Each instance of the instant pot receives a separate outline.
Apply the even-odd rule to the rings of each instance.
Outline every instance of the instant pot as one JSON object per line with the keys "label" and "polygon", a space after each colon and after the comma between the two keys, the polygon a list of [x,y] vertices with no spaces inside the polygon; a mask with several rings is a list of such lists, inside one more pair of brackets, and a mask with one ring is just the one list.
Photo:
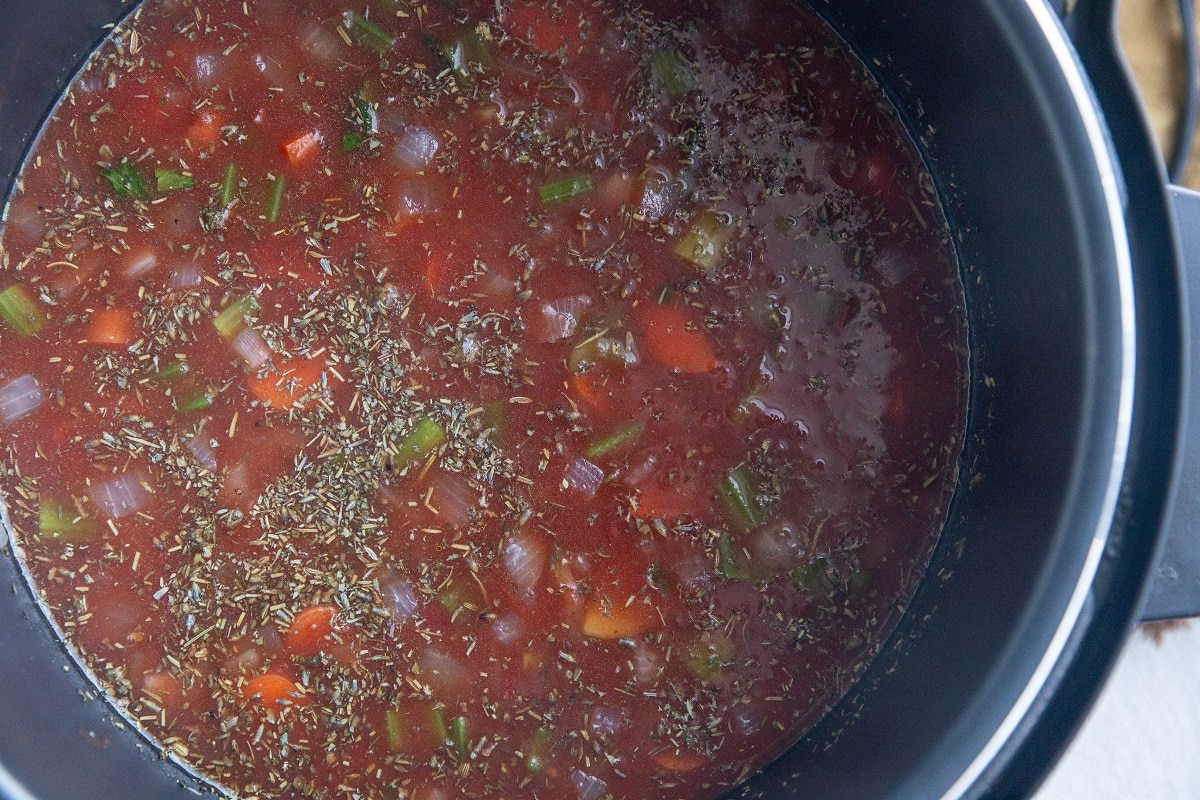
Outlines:
{"label": "instant pot", "polygon": [[[1189,539],[1200,509],[1200,405],[1187,392],[1192,327],[1188,300],[1199,306],[1200,195],[1170,186],[1116,48],[1113,0],[1079,0],[1068,14],[1042,0],[812,0],[889,92],[936,181],[959,255],[969,318],[971,393],[967,434],[953,507],[928,573],[897,632],[854,689],[814,731],[732,796],[777,799],[915,800],[1026,796],[1035,789],[1087,711],[1133,625],[1142,617],[1162,618],[1200,611],[1200,550]],[[169,800],[205,792],[205,785],[163,756],[110,708],[59,644],[7,552],[0,561],[0,796],[14,800],[62,800],[82,797]],[[19,164],[55,98],[110,26],[133,6],[121,0],[0,0],[0,181],[7,196]]]}

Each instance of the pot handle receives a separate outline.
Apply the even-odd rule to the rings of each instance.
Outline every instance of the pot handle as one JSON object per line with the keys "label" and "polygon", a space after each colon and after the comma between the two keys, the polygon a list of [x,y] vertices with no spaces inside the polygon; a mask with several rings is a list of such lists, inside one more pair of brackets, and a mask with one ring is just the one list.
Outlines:
{"label": "pot handle", "polygon": [[[1107,121],[1117,158],[1127,158],[1130,163],[1143,164],[1157,157],[1160,165],[1156,174],[1149,170],[1125,171],[1126,198],[1139,198],[1138,202],[1166,202],[1166,212],[1174,217],[1181,274],[1177,280],[1185,287],[1180,302],[1181,368],[1185,373],[1182,386],[1192,385],[1186,374],[1200,375],[1200,354],[1193,354],[1192,343],[1200,343],[1200,193],[1168,184],[1164,162],[1145,124],[1131,74],[1121,54],[1116,17],[1116,0],[1046,0],[1050,7],[1059,12],[1065,28],[1076,47]],[[1141,607],[1142,622],[1200,616],[1200,391],[1184,391],[1180,399],[1181,414],[1176,479],[1166,512],[1158,561],[1151,571]],[[1170,453],[1162,453],[1161,458],[1172,458]]]}
{"label": "pot handle", "polygon": [[[1200,616],[1200,392],[1193,390],[1185,394],[1182,408],[1181,463],[1158,562],[1152,573],[1141,615],[1142,622]],[[1186,316],[1185,340],[1190,352],[1185,362],[1192,376],[1200,374],[1200,355],[1192,345],[1200,341],[1200,198],[1200,192],[1171,185],[1168,190],[1180,239],[1185,307],[1190,311]]]}

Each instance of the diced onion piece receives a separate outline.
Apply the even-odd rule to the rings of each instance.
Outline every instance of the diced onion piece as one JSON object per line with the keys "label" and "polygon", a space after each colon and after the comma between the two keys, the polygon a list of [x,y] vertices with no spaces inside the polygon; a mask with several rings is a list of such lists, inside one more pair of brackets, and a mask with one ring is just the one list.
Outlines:
{"label": "diced onion piece", "polygon": [[507,572],[524,595],[532,595],[536,588],[546,566],[548,554],[546,544],[529,534],[519,534],[509,539],[504,551],[504,561]]}
{"label": "diced onion piece", "polygon": [[187,262],[177,267],[170,272],[168,282],[170,287],[175,288],[190,288],[201,285],[202,277],[200,266],[197,262]]}
{"label": "diced onion piece", "polygon": [[756,562],[772,570],[779,570],[798,562],[802,545],[792,526],[787,523],[767,525],[755,535],[750,545],[752,556]]}
{"label": "diced onion piece", "polygon": [[392,205],[392,211],[398,223],[409,222],[426,215],[438,212],[441,206],[440,194],[428,180],[417,177],[400,184],[396,189]]}
{"label": "diced onion piece", "polygon": [[216,472],[217,468],[217,462],[214,450],[206,439],[197,436],[188,440],[185,445],[186,448],[201,465],[211,472]]}
{"label": "diced onion piece", "polygon": [[441,145],[440,140],[430,131],[420,127],[413,126],[406,129],[392,151],[392,161],[398,165],[414,172],[424,170],[433,160]]}
{"label": "diced onion piece", "polygon": [[[6,224],[18,228],[34,241],[39,241],[44,235],[48,226],[46,214],[38,204],[33,202],[21,202],[14,198],[14,202],[9,206],[9,217]],[[76,83],[77,88],[82,84]]]}
{"label": "diced onion piece", "polygon": [[765,721],[765,716],[761,709],[754,706],[747,706],[734,713],[731,719],[731,728],[736,732],[748,738],[754,735],[762,728]]}
{"label": "diced onion piece", "polygon": [[605,706],[598,706],[591,711],[589,722],[589,726],[593,734],[602,738],[614,736],[623,731],[630,723],[629,719],[626,714],[616,709]]}
{"label": "diced onion piece", "polygon": [[600,800],[605,794],[607,790],[607,783],[597,777],[575,769],[571,774],[571,779],[576,788],[580,800]]}
{"label": "diced onion piece", "polygon": [[647,453],[644,458],[636,461],[624,474],[622,482],[631,487],[636,487],[654,474],[659,465],[659,457],[653,453]]}
{"label": "diced onion piece", "polygon": [[907,278],[916,269],[916,261],[907,253],[896,250],[884,250],[876,255],[873,266],[876,271],[882,278],[885,284],[889,286],[896,286]]}
{"label": "diced onion piece", "polygon": [[639,645],[634,654],[633,665],[635,678],[642,687],[650,687],[656,685],[662,672],[662,667],[659,657],[652,651],[644,645]]}
{"label": "diced onion piece", "polygon": [[251,476],[249,466],[244,462],[239,462],[230,468],[224,477],[221,488],[220,495],[223,501],[247,508],[257,501],[257,495],[251,498]]}
{"label": "diced onion piece", "polygon": [[263,654],[255,647],[249,647],[235,655],[228,657],[222,664],[221,671],[226,676],[235,678],[241,675],[256,673],[260,671],[264,662]]}
{"label": "diced onion piece", "polygon": [[649,223],[656,223],[668,216],[679,204],[685,192],[685,186],[663,168],[652,166],[643,178],[643,186],[637,215]]}
{"label": "diced onion piece", "polygon": [[480,494],[470,483],[466,475],[459,473],[440,472],[430,479],[431,504],[436,510],[442,521],[453,526],[464,526],[470,522],[472,512],[480,500]]}
{"label": "diced onion piece", "polygon": [[582,314],[591,304],[591,299],[585,295],[574,295],[560,298],[541,304],[539,310],[545,324],[539,331],[539,340],[548,343],[558,342],[574,335],[578,327]]}
{"label": "diced onion piece", "polygon": [[380,586],[380,590],[383,598],[384,605],[394,620],[399,621],[409,618],[416,610],[418,606],[418,600],[411,584],[406,580],[394,579]]}
{"label": "diced onion piece", "polygon": [[343,50],[342,40],[334,33],[316,22],[310,22],[300,36],[302,51],[325,63],[333,63],[339,58]]}
{"label": "diced onion piece", "polygon": [[154,268],[158,262],[157,256],[154,252],[147,250],[134,252],[125,262],[123,273],[130,278],[137,278]]}
{"label": "diced onion piece", "polygon": [[245,364],[248,369],[256,370],[270,360],[272,353],[260,334],[252,328],[244,328],[233,337],[232,347]]}
{"label": "diced onion piece", "polygon": [[440,650],[431,647],[425,649],[419,658],[422,680],[436,691],[456,693],[468,688],[471,682],[471,673],[458,661]]}
{"label": "diced onion piece", "polygon": [[705,588],[712,583],[712,572],[711,565],[708,559],[698,554],[694,554],[679,559],[673,564],[673,568],[681,583],[688,589],[700,589]]}
{"label": "diced onion piece", "polygon": [[595,496],[603,482],[605,474],[600,467],[581,457],[577,456],[572,460],[565,473],[564,482],[567,487],[574,489],[590,498]]}
{"label": "diced onion piece", "polygon": [[194,69],[194,75],[198,82],[204,85],[208,85],[215,82],[221,58],[215,53],[198,54],[194,59],[193,63]]}
{"label": "diced onion piece", "polygon": [[516,642],[520,637],[524,631],[524,625],[520,617],[515,614],[509,614],[498,618],[492,624],[493,631],[498,641],[506,645],[510,645]]}
{"label": "diced onion piece", "polygon": [[36,380],[30,375],[23,375],[0,387],[0,417],[6,425],[10,425],[35,410],[44,402],[45,398]]}
{"label": "diced onion piece", "polygon": [[93,486],[90,493],[91,499],[104,514],[112,519],[119,519],[135,513],[145,506],[150,494],[144,483],[144,476],[140,473],[127,473],[110,480]]}

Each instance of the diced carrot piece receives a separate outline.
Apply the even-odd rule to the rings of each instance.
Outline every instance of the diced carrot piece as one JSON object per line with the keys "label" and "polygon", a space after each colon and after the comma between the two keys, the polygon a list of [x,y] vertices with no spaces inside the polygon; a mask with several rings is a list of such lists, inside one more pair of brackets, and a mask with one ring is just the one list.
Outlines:
{"label": "diced carrot piece", "polygon": [[697,769],[705,763],[705,758],[697,754],[665,751],[652,756],[654,761],[662,768],[675,772],[687,772]]}
{"label": "diced carrot piece", "polygon": [[213,144],[219,139],[223,122],[222,118],[215,112],[211,110],[205,110],[198,115],[190,127],[186,136],[187,141],[195,148],[200,149]]}
{"label": "diced carrot piece", "polygon": [[255,374],[247,376],[246,381],[252,393],[267,406],[281,410],[286,410],[302,399],[320,380],[325,367],[320,360],[298,357],[275,365],[262,376]]}
{"label": "diced carrot piece", "polygon": [[135,328],[132,312],[127,309],[116,307],[101,309],[93,314],[86,331],[86,340],[93,344],[118,347],[125,347],[132,343],[135,337]]}
{"label": "diced carrot piece", "polygon": [[288,705],[303,706],[308,704],[309,700],[302,688],[290,679],[277,673],[267,672],[247,681],[241,694],[246,701],[255,703],[272,715]]}
{"label": "diced carrot piece", "polygon": [[337,612],[335,606],[323,605],[314,605],[303,609],[294,616],[285,638],[285,646],[293,655],[310,656],[319,652],[330,642],[329,638],[333,631],[333,620]]}
{"label": "diced carrot piece", "polygon": [[712,346],[696,315],[687,309],[653,304],[642,307],[638,315],[644,343],[649,354],[670,368],[685,373],[705,373],[716,368],[717,362]]}
{"label": "diced carrot piece", "polygon": [[598,385],[602,373],[598,370],[594,369],[584,373],[570,375],[570,382],[571,389],[577,398],[593,410],[606,414],[613,410],[613,399],[611,394],[603,391]]}
{"label": "diced carrot piece", "polygon": [[160,671],[146,674],[143,678],[143,691],[162,708],[169,709],[178,705],[183,698],[181,685],[177,679],[169,673]]}
{"label": "diced carrot piece", "polygon": [[693,491],[694,482],[689,484],[687,491],[674,487],[664,487],[652,482],[639,486],[635,507],[633,511],[636,516],[642,519],[672,519],[696,511],[697,507]]}
{"label": "diced carrot piece", "polygon": [[604,604],[597,602],[589,602],[584,612],[581,629],[584,634],[593,638],[608,639],[618,639],[634,637],[658,627],[660,622],[652,607],[636,598],[631,602]]}
{"label": "diced carrot piece", "polygon": [[301,165],[318,152],[321,141],[319,132],[309,131],[283,143],[281,147],[293,168]]}

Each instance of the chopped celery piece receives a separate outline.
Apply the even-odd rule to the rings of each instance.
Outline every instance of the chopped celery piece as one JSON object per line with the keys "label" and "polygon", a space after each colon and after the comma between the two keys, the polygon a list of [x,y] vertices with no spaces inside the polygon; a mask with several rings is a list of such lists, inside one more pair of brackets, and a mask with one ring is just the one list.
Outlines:
{"label": "chopped celery piece", "polygon": [[728,472],[719,485],[720,494],[737,522],[743,529],[748,530],[758,526],[763,520],[763,509],[759,502],[753,482],[743,466],[738,466]]}
{"label": "chopped celery piece", "polygon": [[472,65],[478,65],[486,69],[491,68],[494,63],[491,56],[484,43],[474,31],[469,31],[459,35],[442,49],[443,56],[458,78],[470,80],[471,74],[470,69]]}
{"label": "chopped celery piece", "polygon": [[201,392],[182,401],[176,403],[176,410],[183,412],[192,412],[205,410],[211,407],[213,403],[213,396],[206,391]]}
{"label": "chopped celery piece", "polygon": [[355,11],[346,11],[344,19],[345,27],[354,38],[360,43],[371,48],[381,55],[386,53],[394,44],[395,38],[381,29],[361,14]]}
{"label": "chopped celery piece", "polygon": [[731,233],[729,226],[723,223],[716,213],[711,211],[703,211],[693,219],[686,232],[676,245],[675,253],[686,260],[706,271],[714,270],[720,264]]}
{"label": "chopped celery piece", "polygon": [[358,148],[364,141],[362,137],[356,133],[352,132],[346,132],[343,136],[341,142],[341,149],[345,152],[350,152]]}
{"label": "chopped celery piece", "polygon": [[729,534],[723,532],[718,539],[718,547],[717,572],[721,577],[734,580],[748,580],[750,576],[749,560]]}
{"label": "chopped celery piece", "polygon": [[366,96],[364,87],[354,94],[353,99],[356,127],[362,133],[368,136],[377,132],[377,116],[374,108]]}
{"label": "chopped celery piece", "polygon": [[505,429],[509,415],[508,404],[502,401],[494,401],[483,404],[483,410],[481,416],[481,421],[485,429],[492,429],[499,433]]}
{"label": "chopped celery piece", "polygon": [[420,38],[422,42],[436,59],[443,62],[447,57],[446,49],[443,46],[435,37],[427,33],[422,33]]}
{"label": "chopped celery piece", "polygon": [[23,285],[15,284],[0,294],[0,317],[18,334],[23,337],[28,337],[38,333],[45,323],[45,318],[38,304]]}
{"label": "chopped celery piece", "polygon": [[588,459],[596,459],[633,442],[640,437],[644,430],[644,423],[638,422],[608,436],[596,441],[585,450],[585,454]]}
{"label": "chopped celery piece", "polygon": [[530,772],[541,772],[547,768],[547,754],[549,738],[549,729],[540,726],[535,733],[526,752],[525,766]]}
{"label": "chopped celery piece", "polygon": [[458,612],[465,609],[479,608],[480,595],[474,590],[474,585],[460,581],[452,582],[446,585],[437,596],[437,600],[451,615],[453,619],[457,620]]}
{"label": "chopped celery piece", "polygon": [[163,192],[173,190],[191,188],[194,184],[194,179],[190,176],[169,170],[159,168],[155,168],[155,174],[156,182],[158,191]]}
{"label": "chopped celery piece", "polygon": [[276,222],[279,218],[282,207],[286,183],[284,175],[280,174],[274,178],[268,195],[265,213],[268,222]]}
{"label": "chopped celery piece", "polygon": [[460,760],[466,759],[469,755],[470,751],[469,743],[468,722],[465,716],[458,716],[451,721],[450,732],[454,748]]}
{"label": "chopped celery piece", "polygon": [[538,193],[541,200],[544,204],[551,204],[573,198],[592,191],[594,186],[591,176],[585,173],[565,177],[539,185]]}
{"label": "chopped celery piece", "polygon": [[187,366],[182,362],[176,360],[162,367],[152,374],[152,378],[157,381],[164,382],[170,382],[179,379],[188,372]]}
{"label": "chopped celery piece", "polygon": [[572,373],[579,373],[589,367],[601,362],[617,364],[624,366],[636,362],[636,356],[620,339],[602,335],[593,335],[577,344],[568,355],[567,366]]}
{"label": "chopped celery piece", "polygon": [[134,164],[126,160],[123,160],[114,166],[106,168],[99,167],[100,174],[109,181],[115,194],[119,197],[146,198],[149,194],[149,190]]}
{"label": "chopped celery piece", "polygon": [[44,539],[51,539],[67,543],[78,543],[94,538],[96,530],[94,518],[80,517],[74,508],[69,508],[64,505],[51,503],[41,506],[39,513],[39,536]]}
{"label": "chopped celery piece", "polygon": [[705,632],[688,650],[687,664],[690,670],[703,681],[710,681],[722,671],[735,663],[736,650],[733,642],[730,638],[719,632]]}
{"label": "chopped celery piece", "polygon": [[220,200],[221,207],[228,207],[235,199],[238,180],[237,175],[237,169],[235,164],[229,163],[226,168],[223,179]]}
{"label": "chopped celery piece", "polygon": [[401,751],[405,744],[407,738],[405,729],[403,725],[400,713],[394,709],[388,709],[385,713],[385,731],[389,751],[395,753]]}
{"label": "chopped celery piece", "polygon": [[443,712],[441,708],[437,706],[433,706],[430,710],[430,722],[431,730],[435,738],[440,742],[444,743],[449,741],[449,734]]}
{"label": "chopped celery piece", "polygon": [[254,308],[253,295],[247,294],[232,302],[214,317],[213,323],[219,335],[226,340],[231,340],[246,327],[247,317]]}
{"label": "chopped celery piece", "polygon": [[684,95],[696,87],[695,79],[691,72],[683,63],[678,52],[672,49],[657,50],[652,56],[652,65],[655,72],[669,96],[676,98]]}
{"label": "chopped celery piece", "polygon": [[870,578],[868,574],[860,570],[855,570],[849,575],[848,582],[848,588],[851,593],[859,593],[865,590],[868,586],[870,582]]}
{"label": "chopped celery piece", "polygon": [[435,451],[445,440],[445,432],[436,422],[427,417],[423,417],[415,423],[413,429],[395,450],[393,457],[394,465],[398,467],[406,466],[411,463],[425,458]]}
{"label": "chopped celery piece", "polygon": [[795,568],[791,574],[794,581],[801,587],[810,592],[816,593],[822,591],[826,588],[826,582],[828,575],[828,563],[825,557],[819,556],[804,566]]}

